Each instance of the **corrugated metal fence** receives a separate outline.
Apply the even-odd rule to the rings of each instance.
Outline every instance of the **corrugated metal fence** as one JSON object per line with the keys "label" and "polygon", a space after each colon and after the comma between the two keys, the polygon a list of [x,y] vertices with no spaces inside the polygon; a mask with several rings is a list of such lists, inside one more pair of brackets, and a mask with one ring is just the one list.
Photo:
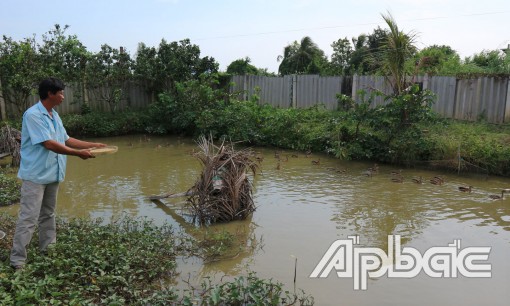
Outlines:
{"label": "corrugated metal fence", "polygon": [[260,98],[260,102],[269,104],[275,107],[285,108],[292,107],[306,108],[320,103],[324,103],[328,109],[337,109],[336,93],[342,93],[343,77],[321,77],[317,75],[295,75],[279,77],[269,77],[261,76],[245,75],[243,76],[233,76],[232,80],[233,84],[231,88],[232,93],[239,92],[239,99],[247,100],[256,95]]}
{"label": "corrugated metal fence", "polygon": [[[246,75],[248,76],[233,76],[230,93],[238,93],[239,99],[247,100],[257,95],[261,103],[266,103],[279,108],[306,108],[319,104],[324,104],[327,109],[333,110],[337,109],[338,103],[336,95],[340,93],[351,96],[357,101],[360,101],[359,90],[365,90],[368,94],[375,89],[390,94],[391,88],[383,76],[325,77],[314,75],[295,75],[279,77],[271,77]],[[437,97],[433,109],[444,117],[449,118],[472,121],[484,119],[492,123],[510,123],[510,85],[509,78],[483,77],[468,79],[458,79],[454,77],[436,76],[422,76],[413,81],[422,83],[424,89],[430,89]],[[124,97],[117,106],[118,110],[132,109],[134,110],[146,108],[153,100],[145,87],[131,82],[126,87]],[[72,85],[65,88],[66,101],[56,109],[60,114],[79,113],[81,106],[79,96]],[[90,107],[95,110],[110,111],[108,103],[94,96],[94,91],[88,91],[88,98]],[[373,105],[380,105],[384,103],[383,97],[376,97]],[[11,105],[7,105],[7,113],[16,114],[16,110]],[[38,97],[34,96],[29,99],[31,104],[38,102]]]}
{"label": "corrugated metal fence", "polygon": [[[232,80],[231,92],[241,92],[240,98],[249,99],[256,93],[260,98],[260,103],[267,103],[276,107],[293,107],[304,108],[323,103],[327,109],[337,109],[338,103],[336,95],[340,93],[353,96],[356,101],[360,101],[359,90],[365,90],[369,95],[371,91],[377,90],[389,94],[392,90],[384,76],[354,76],[351,81],[349,77],[321,77],[317,75],[295,75],[282,77],[244,76],[234,76]],[[424,89],[430,89],[437,97],[433,109],[444,117],[449,118],[472,121],[483,119],[493,123],[510,123],[510,101],[509,78],[487,77],[482,77],[470,79],[458,79],[454,77],[436,76],[422,76],[415,78],[414,82],[422,83]],[[376,97],[372,105],[380,105],[384,103],[384,97]]]}
{"label": "corrugated metal fence", "polygon": [[[78,86],[73,86],[73,84],[67,84],[64,91],[65,101],[55,109],[61,115],[67,114],[80,113],[83,99],[87,99],[89,101],[89,105],[92,110],[103,111],[109,112],[111,108],[108,102],[98,97],[100,90],[107,90],[105,88],[94,90],[88,90],[85,94],[88,98],[83,98]],[[127,83],[124,89],[124,93],[116,108],[118,110],[125,110],[129,109],[136,110],[146,108],[151,102],[151,97],[145,87],[135,83]],[[20,116],[15,106],[7,104],[6,107],[6,113],[15,115],[13,117]],[[38,95],[34,95],[28,98],[29,107],[39,101]]]}

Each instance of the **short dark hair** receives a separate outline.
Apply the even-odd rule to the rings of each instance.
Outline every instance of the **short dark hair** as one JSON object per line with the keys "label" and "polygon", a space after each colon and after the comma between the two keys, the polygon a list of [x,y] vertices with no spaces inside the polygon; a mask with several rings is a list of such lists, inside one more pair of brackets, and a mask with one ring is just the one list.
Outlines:
{"label": "short dark hair", "polygon": [[60,80],[56,78],[51,77],[46,79],[45,79],[40,82],[38,90],[39,96],[41,100],[45,100],[48,96],[48,92],[55,94],[59,91],[65,89],[65,84]]}

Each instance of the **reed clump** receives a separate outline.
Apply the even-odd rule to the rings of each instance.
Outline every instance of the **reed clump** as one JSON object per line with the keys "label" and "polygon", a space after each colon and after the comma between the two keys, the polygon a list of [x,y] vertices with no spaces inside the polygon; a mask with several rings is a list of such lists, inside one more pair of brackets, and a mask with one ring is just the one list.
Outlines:
{"label": "reed clump", "polygon": [[193,155],[201,162],[203,169],[199,178],[190,191],[187,203],[195,222],[202,224],[232,221],[245,219],[255,211],[255,207],[252,195],[253,186],[250,180],[250,174],[255,176],[259,167],[259,163],[254,152],[250,147],[235,151],[233,144],[226,144],[224,140],[219,146],[214,144],[213,139],[202,136],[198,141],[199,151]]}

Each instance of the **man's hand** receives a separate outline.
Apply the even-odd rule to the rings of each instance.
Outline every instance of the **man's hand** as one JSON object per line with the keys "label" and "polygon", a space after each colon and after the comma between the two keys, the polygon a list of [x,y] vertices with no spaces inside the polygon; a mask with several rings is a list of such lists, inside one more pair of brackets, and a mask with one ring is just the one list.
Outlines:
{"label": "man's hand", "polygon": [[76,149],[86,149],[99,148],[107,146],[106,144],[101,143],[84,141],[76,139],[77,138],[70,137],[65,143],[66,146]]}
{"label": "man's hand", "polygon": [[84,160],[88,159],[89,158],[95,158],[95,157],[90,151],[90,149],[85,149],[81,150],[76,150],[76,154],[74,154]]}

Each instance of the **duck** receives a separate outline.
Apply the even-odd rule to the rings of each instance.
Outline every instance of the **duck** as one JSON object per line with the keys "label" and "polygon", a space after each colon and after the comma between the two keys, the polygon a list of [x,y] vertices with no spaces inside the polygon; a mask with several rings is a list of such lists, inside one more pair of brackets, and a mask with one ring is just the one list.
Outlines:
{"label": "duck", "polygon": [[399,171],[393,171],[392,170],[391,175],[402,175],[402,169],[397,170]]}
{"label": "duck", "polygon": [[379,171],[379,167],[377,163],[376,163],[370,168],[367,169],[373,173],[377,173]]}
{"label": "duck", "polygon": [[497,195],[489,195],[489,198],[495,200],[504,199],[504,191],[502,191],[501,196]]}
{"label": "duck", "polygon": [[308,157],[312,154],[311,150],[307,150],[305,153],[305,157],[308,158],[310,158]]}
{"label": "duck", "polygon": [[433,179],[436,180],[441,181],[439,182],[444,183],[444,178],[440,176],[434,176]]}
{"label": "duck", "polygon": [[471,193],[473,186],[463,187],[465,186],[461,186],[457,188],[460,190],[458,191],[465,192]]}
{"label": "duck", "polygon": [[438,177],[433,177],[435,178],[430,179],[430,183],[436,185],[442,185],[444,181],[443,179],[442,181],[442,179]]}
{"label": "duck", "polygon": [[403,183],[403,178],[402,176],[398,176],[396,177],[392,177],[391,180],[392,182],[399,183]]}
{"label": "duck", "polygon": [[276,168],[276,170],[280,170],[281,169],[281,165],[280,162],[278,162]]}
{"label": "duck", "polygon": [[291,157],[294,158],[298,158],[298,155],[296,154],[291,154]]}
{"label": "duck", "polygon": [[320,158],[317,160],[312,160],[311,163],[315,165],[319,165],[320,163]]}
{"label": "duck", "polygon": [[423,180],[421,176],[418,178],[414,177],[413,179],[412,177],[412,180],[414,183],[421,184],[423,183]]}
{"label": "duck", "polygon": [[494,200],[500,200],[504,199],[504,193],[509,192],[510,192],[510,189],[503,189],[501,192],[501,196],[497,195],[489,195],[489,199],[490,198]]}
{"label": "duck", "polygon": [[369,170],[363,171],[361,174],[368,177],[372,177],[373,173],[370,169]]}

